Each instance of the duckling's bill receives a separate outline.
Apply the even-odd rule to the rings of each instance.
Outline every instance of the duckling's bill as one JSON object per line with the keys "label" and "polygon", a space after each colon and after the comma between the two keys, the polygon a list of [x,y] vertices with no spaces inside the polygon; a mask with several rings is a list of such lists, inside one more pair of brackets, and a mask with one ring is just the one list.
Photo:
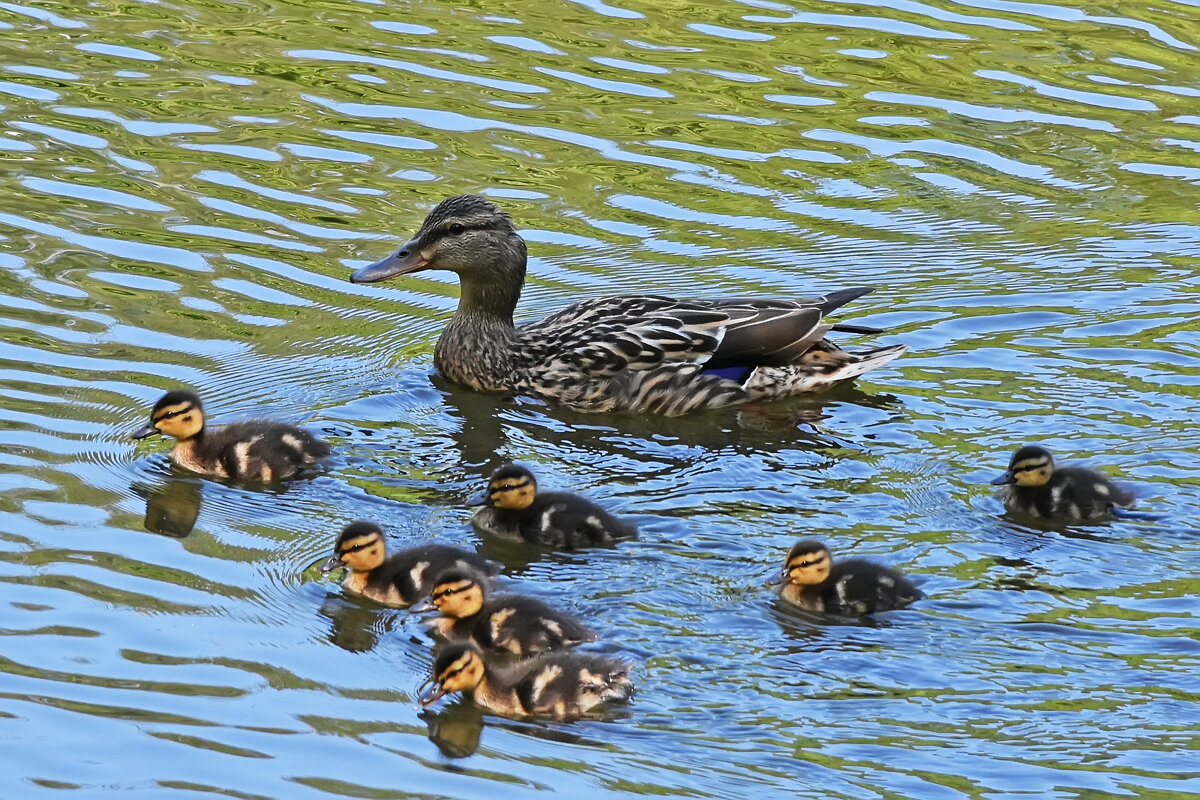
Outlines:
{"label": "duckling's bill", "polygon": [[1004,485],[1013,484],[1017,482],[1015,471],[1010,469],[990,481],[990,485]]}
{"label": "duckling's bill", "polygon": [[320,570],[322,574],[326,574],[334,570],[345,566],[345,563],[340,555],[335,554],[321,564]]}
{"label": "duckling's bill", "polygon": [[162,433],[157,428],[153,422],[151,422],[138,429],[132,434],[132,438],[139,440]]}
{"label": "duckling's bill", "polygon": [[409,274],[427,268],[432,256],[422,251],[416,239],[407,243],[394,254],[353,272],[350,277],[351,282],[358,283],[378,282],[399,275]]}
{"label": "duckling's bill", "polygon": [[421,684],[418,688],[417,708],[426,708],[447,694],[448,690],[439,683],[435,678],[431,677]]}

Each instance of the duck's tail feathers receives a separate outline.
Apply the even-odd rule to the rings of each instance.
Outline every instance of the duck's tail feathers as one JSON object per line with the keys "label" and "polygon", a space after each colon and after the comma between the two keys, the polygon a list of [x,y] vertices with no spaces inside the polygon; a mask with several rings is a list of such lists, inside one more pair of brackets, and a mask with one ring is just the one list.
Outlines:
{"label": "duck's tail feathers", "polygon": [[756,368],[743,385],[743,389],[755,400],[794,395],[822,390],[834,384],[855,378],[871,370],[884,366],[907,351],[907,345],[893,345],[856,352],[837,351],[837,358],[827,360],[783,366],[767,366]]}

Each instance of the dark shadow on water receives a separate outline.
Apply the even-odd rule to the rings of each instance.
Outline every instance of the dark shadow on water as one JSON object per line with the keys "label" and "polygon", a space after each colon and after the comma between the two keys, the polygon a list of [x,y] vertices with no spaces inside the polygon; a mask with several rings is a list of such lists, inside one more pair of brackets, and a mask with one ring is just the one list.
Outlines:
{"label": "dark shadow on water", "polygon": [[437,711],[423,710],[417,716],[427,724],[429,738],[438,748],[443,755],[449,758],[464,758],[475,753],[479,746],[484,726],[483,711],[472,702],[462,697]]}
{"label": "dark shadow on water", "polygon": [[134,483],[131,487],[133,493],[147,500],[144,525],[148,531],[177,538],[184,538],[192,532],[198,517],[202,502],[203,480],[197,477],[170,477],[163,484],[153,485]]}
{"label": "dark shadow on water", "polygon": [[394,630],[401,624],[400,617],[408,612],[404,610],[375,605],[371,606],[360,604],[342,595],[331,594],[318,610],[319,615],[330,621],[328,638],[331,643],[349,652],[361,653],[373,650],[383,636]]}

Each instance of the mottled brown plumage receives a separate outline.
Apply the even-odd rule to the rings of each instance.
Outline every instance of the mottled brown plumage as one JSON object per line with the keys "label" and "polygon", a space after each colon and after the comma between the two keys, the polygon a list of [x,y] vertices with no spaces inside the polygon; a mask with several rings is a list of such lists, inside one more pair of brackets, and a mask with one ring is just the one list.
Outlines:
{"label": "mottled brown plumage", "polygon": [[477,391],[524,393],[558,401],[584,412],[635,410],[672,415],[818,390],[881,366],[903,353],[907,347],[898,345],[851,353],[824,339],[827,331],[879,332],[862,326],[826,324],[823,316],[871,290],[865,288],[847,289],[814,299],[780,300],[758,299],[684,300],[652,295],[622,296],[582,300],[538,322],[515,326],[512,318],[526,274],[527,248],[507,214],[481,196],[467,195],[447,199],[431,211],[414,238],[394,256],[354,272],[351,281],[371,282],[422,270],[439,269],[458,273],[461,290],[460,304],[435,347],[435,364],[449,380]]}

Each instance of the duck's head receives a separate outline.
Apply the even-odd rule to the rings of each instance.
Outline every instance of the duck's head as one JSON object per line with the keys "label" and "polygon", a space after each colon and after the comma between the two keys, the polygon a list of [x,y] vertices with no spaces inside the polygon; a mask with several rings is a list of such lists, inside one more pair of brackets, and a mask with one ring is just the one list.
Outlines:
{"label": "duck's head", "polygon": [[538,487],[536,479],[527,468],[514,464],[508,464],[495,471],[489,480],[488,486],[484,493],[471,502],[475,505],[485,505],[507,510],[522,510],[528,508],[533,502],[536,496]]}
{"label": "duck's head", "polygon": [[445,694],[473,690],[484,679],[485,667],[481,652],[470,644],[454,644],[447,646],[439,655],[432,666],[432,676],[419,690],[418,705],[426,708]]}
{"label": "duck's head", "polygon": [[515,284],[518,292],[524,278],[527,253],[525,243],[516,230],[509,215],[490,201],[478,195],[461,195],[443,200],[428,215],[414,237],[391,256],[354,272],[350,278],[353,283],[368,283],[425,270],[447,270],[457,273],[464,284]]}
{"label": "duck's head", "polygon": [[132,434],[133,438],[140,439],[159,434],[171,436],[179,440],[189,439],[199,434],[204,426],[204,415],[201,401],[194,392],[178,390],[169,392],[159,399],[153,408],[150,417],[150,422]]}
{"label": "duck's head", "polygon": [[344,528],[335,543],[334,555],[321,565],[321,572],[326,573],[343,566],[357,572],[369,572],[383,563],[386,555],[386,543],[381,529],[374,523],[363,521],[357,521],[351,523]]}
{"label": "duck's head", "polygon": [[782,570],[775,576],[767,581],[767,586],[787,583],[801,587],[820,585],[829,577],[832,559],[829,549],[817,540],[804,540],[793,545],[786,558]]}
{"label": "duck's head", "polygon": [[469,568],[459,567],[451,567],[441,572],[436,578],[428,602],[412,607],[411,611],[415,613],[436,609],[444,616],[460,619],[472,616],[482,609],[485,598],[485,592],[481,576]]}
{"label": "duck's head", "polygon": [[1050,452],[1045,448],[1034,445],[1026,445],[1017,450],[1012,457],[1007,471],[990,482],[994,485],[1013,484],[1022,487],[1031,488],[1043,486],[1049,481],[1054,469],[1054,461]]}

